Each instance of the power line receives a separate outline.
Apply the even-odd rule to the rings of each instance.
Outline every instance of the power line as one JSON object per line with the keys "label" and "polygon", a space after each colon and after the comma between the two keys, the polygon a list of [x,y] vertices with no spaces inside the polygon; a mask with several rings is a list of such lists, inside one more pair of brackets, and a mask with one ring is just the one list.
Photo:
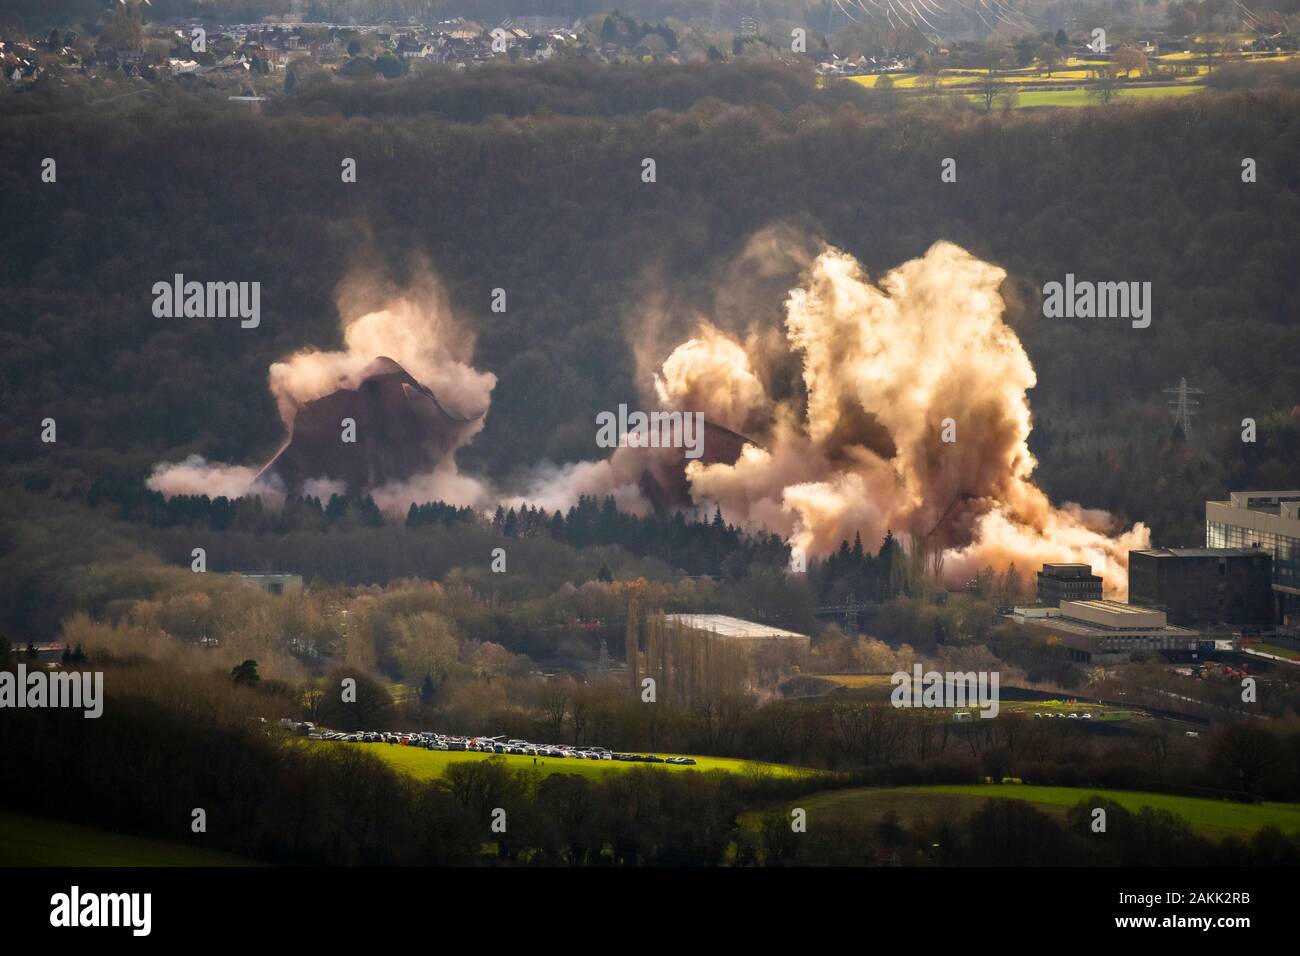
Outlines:
{"label": "power line", "polygon": [[1176,395],[1175,399],[1170,399],[1167,403],[1173,409],[1174,431],[1181,430],[1185,439],[1190,439],[1192,430],[1192,417],[1197,414],[1195,409],[1201,403],[1189,396],[1205,394],[1202,390],[1188,386],[1185,377],[1181,377],[1177,387],[1165,389],[1164,393]]}

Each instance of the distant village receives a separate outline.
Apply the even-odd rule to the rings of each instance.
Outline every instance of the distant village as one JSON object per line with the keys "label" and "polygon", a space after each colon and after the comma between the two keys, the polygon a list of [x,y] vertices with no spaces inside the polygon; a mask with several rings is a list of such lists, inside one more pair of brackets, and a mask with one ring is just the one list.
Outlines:
{"label": "distant village", "polygon": [[[980,55],[984,43],[955,41],[943,48],[875,55],[841,55],[819,37],[809,37],[807,53],[794,55],[787,44],[762,35],[757,22],[747,18],[736,31],[678,34],[669,25],[641,23],[621,14],[586,21],[544,16],[515,16],[492,26],[459,17],[427,26],[408,23],[349,25],[318,23],[263,23],[219,25],[197,20],[145,23],[127,11],[111,18],[97,37],[53,30],[46,36],[0,36],[0,88],[19,89],[77,78],[155,82],[168,79],[220,89],[236,85],[239,99],[260,100],[263,88],[283,88],[257,82],[258,77],[287,79],[302,67],[324,70],[343,76],[396,78],[434,65],[467,71],[501,59],[516,63],[574,60],[604,64],[659,62],[723,61],[739,57],[810,62],[822,77],[847,77],[917,71],[919,59],[930,58],[954,65]],[[1294,52],[1299,44],[1293,34],[1281,32],[1214,51],[1220,54]],[[1150,56],[1197,51],[1200,45],[1192,38],[1157,34],[1130,44]],[[1058,34],[1057,45],[1070,55],[1097,59],[1099,54]],[[1037,42],[1023,36],[1016,47]]]}
{"label": "distant village", "polygon": [[714,48],[684,51],[669,27],[639,24],[627,17],[595,34],[581,23],[562,18],[526,16],[489,26],[459,18],[427,26],[386,24],[364,25],[298,24],[294,25],[240,24],[214,26],[197,20],[163,25],[127,21],[124,28],[112,23],[95,38],[55,30],[43,37],[0,36],[0,70],[9,86],[35,83],[44,75],[66,75],[71,72],[93,77],[156,80],[174,77],[221,78],[280,74],[297,64],[312,65],[344,75],[376,74],[393,78],[432,65],[471,69],[502,58],[515,62],[544,62],[557,59],[573,59],[606,64],[640,62],[682,63],[692,59],[727,58]]}

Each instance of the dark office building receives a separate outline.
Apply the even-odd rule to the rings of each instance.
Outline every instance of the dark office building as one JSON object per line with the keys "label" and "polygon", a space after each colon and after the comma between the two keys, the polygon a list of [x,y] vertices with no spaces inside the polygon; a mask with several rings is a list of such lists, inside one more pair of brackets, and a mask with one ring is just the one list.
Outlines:
{"label": "dark office building", "polygon": [[1073,601],[1102,600],[1102,577],[1093,574],[1090,565],[1078,563],[1043,564],[1043,568],[1037,575],[1037,586],[1038,604],[1045,606],[1059,607],[1062,600]]}
{"label": "dark office building", "polygon": [[1225,548],[1200,548],[1196,549],[1155,549],[1129,552],[1129,603],[1165,610],[1171,624],[1196,627],[1209,625],[1266,626],[1273,622],[1272,557],[1261,549]]}
{"label": "dark office building", "polygon": [[1260,548],[1272,557],[1274,612],[1273,621],[1291,636],[1300,635],[1300,490],[1232,492],[1228,501],[1206,501],[1206,546],[1210,548]]}

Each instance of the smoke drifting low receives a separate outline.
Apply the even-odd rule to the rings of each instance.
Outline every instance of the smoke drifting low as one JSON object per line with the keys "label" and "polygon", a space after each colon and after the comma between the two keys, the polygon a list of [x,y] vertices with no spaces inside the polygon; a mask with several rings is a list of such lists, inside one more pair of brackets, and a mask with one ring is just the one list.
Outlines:
{"label": "smoke drifting low", "polygon": [[[146,484],[150,489],[161,492],[166,496],[187,495],[234,498],[248,493],[255,488],[260,468],[209,462],[201,455],[190,455],[179,463],[156,463]],[[255,492],[275,498],[284,496],[283,488],[271,483],[257,486]]]}

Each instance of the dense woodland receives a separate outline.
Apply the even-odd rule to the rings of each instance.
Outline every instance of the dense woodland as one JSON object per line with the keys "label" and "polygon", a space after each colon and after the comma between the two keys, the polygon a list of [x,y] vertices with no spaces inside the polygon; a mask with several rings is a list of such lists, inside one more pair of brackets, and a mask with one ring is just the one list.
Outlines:
{"label": "dense woodland", "polygon": [[[456,311],[479,336],[475,365],[500,377],[484,432],[459,456],[463,468],[506,483],[528,464],[595,458],[590,411],[642,395],[626,328],[649,292],[668,290],[683,335],[692,310],[714,311],[717,276],[756,231],[781,223],[849,250],[877,274],[947,237],[1008,269],[1009,316],[1038,370],[1032,443],[1048,493],[1152,524],[1158,544],[1197,543],[1202,501],[1234,487],[1294,485],[1300,459],[1297,367],[1277,359],[1296,351],[1294,247],[1297,206],[1297,94],[1274,89],[1208,95],[1186,102],[1002,116],[898,105],[886,97],[847,102],[778,67],[749,67],[730,104],[710,68],[657,68],[644,84],[618,69],[530,67],[526,85],[512,68],[391,83],[309,82],[267,117],[208,103],[178,91],[160,101],[34,108],[41,93],[0,99],[0,124],[10,159],[0,171],[6,220],[22,224],[0,236],[4,350],[0,362],[0,451],[8,480],[52,494],[82,496],[103,479],[142,480],[153,463],[190,454],[256,465],[275,452],[282,430],[264,380],[269,363],[302,346],[337,347],[336,284],[359,261],[379,262],[398,282],[426,256],[449,286]],[[1101,320],[1043,320],[1037,290],[1065,273],[1153,282],[1156,319],[1147,331]],[[156,320],[149,311],[152,283],[175,272],[262,281],[261,328],[220,320]],[[1163,392],[1183,377],[1206,392],[1191,442],[1174,436]],[[588,116],[537,113],[551,88],[588,90]],[[339,157],[358,158],[359,183],[339,183]],[[778,323],[779,293],[746,318]],[[959,183],[939,184],[939,160],[958,158]],[[510,312],[489,312],[491,288],[510,289]],[[58,157],[58,183],[39,183],[41,158]],[[640,182],[640,157],[657,157],[658,183]],[[58,444],[38,441],[42,418],[58,420]],[[1241,157],[1258,160],[1259,182],[1241,183]],[[1242,417],[1259,422],[1258,443],[1240,441]]]}

